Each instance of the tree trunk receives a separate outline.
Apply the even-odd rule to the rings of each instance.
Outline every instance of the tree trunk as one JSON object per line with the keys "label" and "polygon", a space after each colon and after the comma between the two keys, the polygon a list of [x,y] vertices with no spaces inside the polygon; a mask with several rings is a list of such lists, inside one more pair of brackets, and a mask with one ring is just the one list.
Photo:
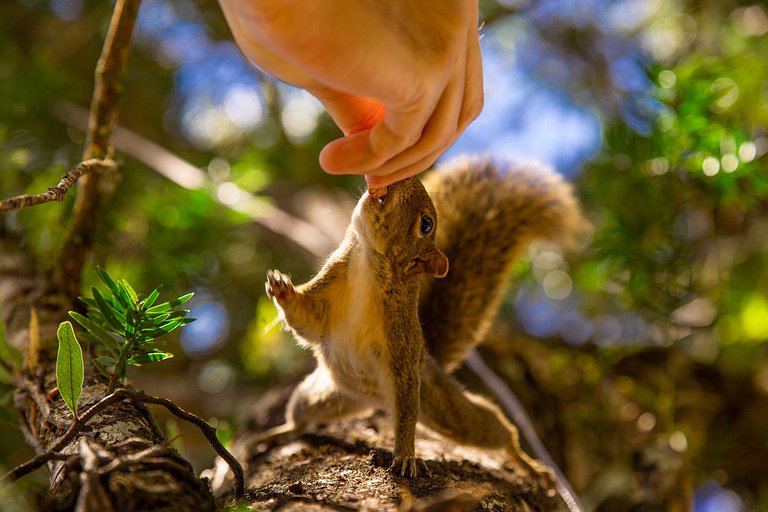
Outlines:
{"label": "tree trunk", "polygon": [[[413,479],[401,478],[390,473],[394,440],[390,417],[380,413],[356,419],[335,421],[309,433],[287,438],[268,446],[257,443],[258,433],[282,421],[283,410],[293,386],[281,386],[265,394],[254,404],[252,417],[233,443],[232,452],[244,464],[248,502],[259,510],[344,511],[432,511],[439,512],[484,510],[545,512],[559,510],[564,506],[559,497],[547,495],[519,465],[510,464],[502,453],[459,446],[421,427],[417,429],[416,451],[427,463],[432,475]],[[231,493],[231,476],[222,460],[218,460],[215,470],[209,471],[215,493],[220,496]]]}
{"label": "tree trunk", "polygon": [[[49,462],[50,490],[40,509],[44,510],[111,511],[140,511],[155,510],[200,511],[215,510],[215,504],[206,481],[197,478],[188,462],[169,446],[148,409],[142,404],[129,401],[118,401],[103,410],[87,423],[87,431],[78,433],[60,452],[71,457]],[[21,249],[19,241],[0,231],[0,320],[4,323],[7,342],[24,353],[23,365],[13,368],[17,386],[15,405],[23,421],[21,427],[26,438],[39,454],[47,451],[69,428],[73,421],[71,413],[55,390],[56,330],[60,322],[66,320],[71,301],[52,292],[45,275],[36,271],[30,257]],[[106,387],[99,377],[88,372],[78,410],[83,411],[103,397]]]}

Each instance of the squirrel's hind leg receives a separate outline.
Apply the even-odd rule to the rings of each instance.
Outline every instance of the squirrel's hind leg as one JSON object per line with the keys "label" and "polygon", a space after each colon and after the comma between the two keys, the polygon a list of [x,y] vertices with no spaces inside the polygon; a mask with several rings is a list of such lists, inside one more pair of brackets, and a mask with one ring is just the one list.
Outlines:
{"label": "squirrel's hind leg", "polygon": [[258,434],[259,442],[271,443],[296,434],[300,434],[312,428],[316,425],[360,413],[367,407],[345,395],[337,388],[325,366],[320,365],[299,384],[293,392],[287,404],[284,423]]}
{"label": "squirrel's hind leg", "polygon": [[530,457],[521,449],[517,429],[495,405],[480,397],[465,391],[455,379],[443,371],[433,359],[429,357],[422,377],[420,422],[427,427],[460,444],[489,449],[504,449],[515,462],[521,463],[532,476],[538,479],[543,488],[549,490],[555,489],[554,473],[543,463]]}

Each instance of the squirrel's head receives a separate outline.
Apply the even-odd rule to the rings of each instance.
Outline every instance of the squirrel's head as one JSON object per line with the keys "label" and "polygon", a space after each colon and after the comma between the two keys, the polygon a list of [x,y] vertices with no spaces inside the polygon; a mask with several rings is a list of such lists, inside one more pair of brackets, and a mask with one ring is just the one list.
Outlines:
{"label": "squirrel's head", "polygon": [[352,219],[352,225],[363,243],[368,245],[377,253],[388,259],[393,266],[403,270],[405,274],[419,275],[425,273],[437,277],[444,277],[448,271],[448,258],[435,246],[435,234],[437,227],[437,217],[434,205],[421,182],[414,177],[389,185],[385,190],[369,191],[362,196],[355,209]]}

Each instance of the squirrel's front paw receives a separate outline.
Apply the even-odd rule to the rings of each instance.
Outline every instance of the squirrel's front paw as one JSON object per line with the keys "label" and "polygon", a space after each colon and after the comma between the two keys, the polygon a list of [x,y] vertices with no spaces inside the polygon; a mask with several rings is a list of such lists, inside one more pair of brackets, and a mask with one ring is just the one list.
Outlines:
{"label": "squirrel's front paw", "polygon": [[289,276],[277,270],[268,270],[267,275],[267,282],[265,283],[265,287],[267,295],[270,299],[274,299],[280,306],[284,306],[294,298],[295,294],[295,289]]}
{"label": "squirrel's front paw", "polygon": [[389,470],[395,474],[403,477],[414,478],[421,476],[430,476],[431,474],[426,464],[422,459],[412,456],[395,456]]}

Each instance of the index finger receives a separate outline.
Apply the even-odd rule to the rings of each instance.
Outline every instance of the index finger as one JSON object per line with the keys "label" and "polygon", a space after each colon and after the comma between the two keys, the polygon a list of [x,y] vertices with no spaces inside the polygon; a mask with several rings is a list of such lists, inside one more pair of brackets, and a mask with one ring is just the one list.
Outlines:
{"label": "index finger", "polygon": [[334,174],[362,174],[378,168],[388,160],[412,146],[420,139],[425,126],[436,107],[437,99],[430,94],[425,101],[423,96],[402,107],[385,105],[385,111],[381,120],[368,129],[349,134],[326,145],[320,153],[320,163],[325,171]]}

